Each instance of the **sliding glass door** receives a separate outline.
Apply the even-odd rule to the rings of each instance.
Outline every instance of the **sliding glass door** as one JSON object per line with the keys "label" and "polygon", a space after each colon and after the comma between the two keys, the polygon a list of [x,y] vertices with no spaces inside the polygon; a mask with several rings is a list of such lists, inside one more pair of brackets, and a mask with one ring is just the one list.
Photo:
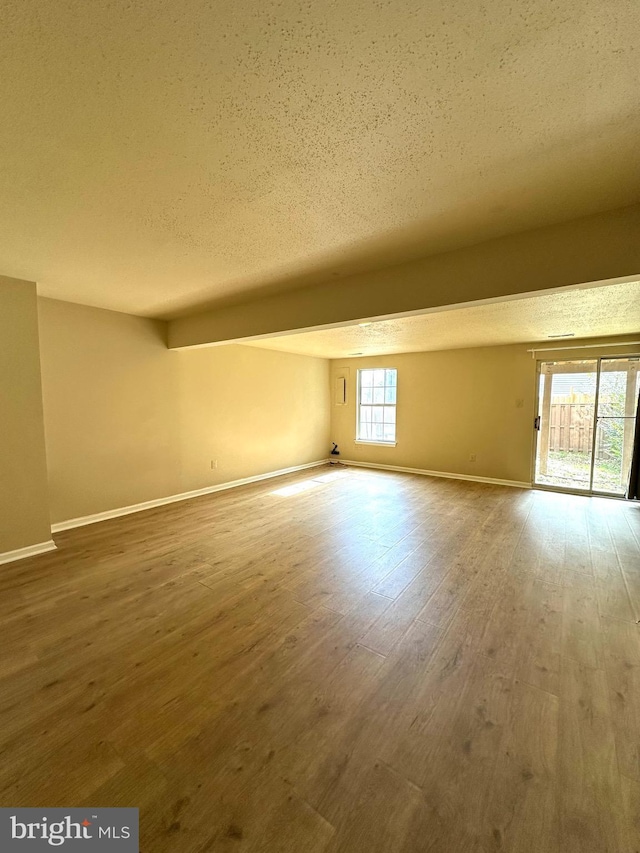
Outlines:
{"label": "sliding glass door", "polygon": [[594,420],[596,400],[598,359],[558,362],[545,362],[540,365],[540,372],[537,451],[536,456],[535,484],[574,491],[590,491]]}
{"label": "sliding glass door", "polygon": [[596,425],[592,488],[594,492],[618,495],[624,495],[628,484],[632,454],[638,393],[638,380],[640,359],[620,358],[603,358],[600,365]]}
{"label": "sliding glass door", "polygon": [[640,357],[614,357],[606,358],[539,363],[537,434],[534,483],[539,486],[568,491],[623,496],[626,491],[631,461],[639,383]]}

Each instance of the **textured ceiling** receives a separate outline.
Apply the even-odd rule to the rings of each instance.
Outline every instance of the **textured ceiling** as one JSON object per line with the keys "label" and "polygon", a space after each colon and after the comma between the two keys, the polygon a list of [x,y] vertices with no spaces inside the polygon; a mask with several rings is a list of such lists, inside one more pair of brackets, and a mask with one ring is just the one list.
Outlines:
{"label": "textured ceiling", "polygon": [[640,281],[538,296],[371,323],[278,337],[252,342],[253,346],[328,358],[342,358],[355,355],[373,355],[543,341],[561,346],[572,342],[549,340],[549,336],[573,333],[574,338],[585,338],[640,333]]}
{"label": "textured ceiling", "polygon": [[326,4],[302,0],[96,0],[5,0],[2,7],[0,162],[0,273],[39,281],[42,294],[140,314],[168,316],[206,304],[245,298],[254,292],[294,287],[635,202],[640,196],[638,89],[640,16],[630,0],[551,0],[470,2],[466,0],[342,0]]}

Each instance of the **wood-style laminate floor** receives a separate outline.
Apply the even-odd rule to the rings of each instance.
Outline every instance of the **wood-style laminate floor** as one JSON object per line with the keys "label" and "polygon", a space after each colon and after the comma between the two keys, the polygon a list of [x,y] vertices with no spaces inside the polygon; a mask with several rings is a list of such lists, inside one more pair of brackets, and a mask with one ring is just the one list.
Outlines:
{"label": "wood-style laminate floor", "polygon": [[227,851],[292,851],[306,853],[521,851],[525,853],[629,853],[640,848],[640,507],[617,502],[366,470],[322,468],[59,534],[57,552],[1,567],[0,806],[139,806],[144,853]]}

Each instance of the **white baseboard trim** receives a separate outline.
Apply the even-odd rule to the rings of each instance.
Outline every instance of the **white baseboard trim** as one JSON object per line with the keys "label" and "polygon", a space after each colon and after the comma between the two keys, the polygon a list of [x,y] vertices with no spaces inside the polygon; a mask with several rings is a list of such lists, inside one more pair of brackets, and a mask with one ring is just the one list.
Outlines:
{"label": "white baseboard trim", "polygon": [[178,502],[241,486],[327,464],[327,459],[317,461],[274,471],[207,487],[200,489],[148,501],[95,514],[71,519],[51,525],[52,533],[59,532],[151,509],[172,503]]}
{"label": "white baseboard trim", "polygon": [[5,552],[0,554],[0,564],[8,563],[42,554],[57,549],[53,540],[48,541]]}
{"label": "white baseboard trim", "polygon": [[462,480],[490,484],[501,485],[518,488],[527,489],[531,489],[533,485],[529,482],[525,482],[454,473],[428,470],[374,463],[346,460],[340,460],[344,464],[350,466],[369,468],[417,474],[420,475]]}

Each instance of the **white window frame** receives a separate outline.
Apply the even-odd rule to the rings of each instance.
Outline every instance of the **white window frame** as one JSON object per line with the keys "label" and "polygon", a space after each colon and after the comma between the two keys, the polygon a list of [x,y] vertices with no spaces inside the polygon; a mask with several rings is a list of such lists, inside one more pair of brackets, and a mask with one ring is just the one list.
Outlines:
{"label": "white window frame", "polygon": [[[356,421],[356,444],[370,444],[388,446],[397,446],[397,369],[389,367],[376,367],[374,368],[363,368],[357,370]],[[391,425],[386,419],[385,414],[387,410],[393,410],[393,439],[371,438],[371,430],[367,429],[367,425],[373,426],[373,421],[362,421],[362,408],[374,410],[382,408],[383,424]],[[367,383],[363,384],[363,374],[378,370],[385,371],[385,382],[383,386],[374,386]],[[373,391],[383,389],[383,402],[373,403]],[[363,394],[368,388],[372,388],[372,402],[362,402]],[[387,390],[395,387],[395,400],[387,403]],[[395,385],[387,381],[389,372],[394,373]]]}

